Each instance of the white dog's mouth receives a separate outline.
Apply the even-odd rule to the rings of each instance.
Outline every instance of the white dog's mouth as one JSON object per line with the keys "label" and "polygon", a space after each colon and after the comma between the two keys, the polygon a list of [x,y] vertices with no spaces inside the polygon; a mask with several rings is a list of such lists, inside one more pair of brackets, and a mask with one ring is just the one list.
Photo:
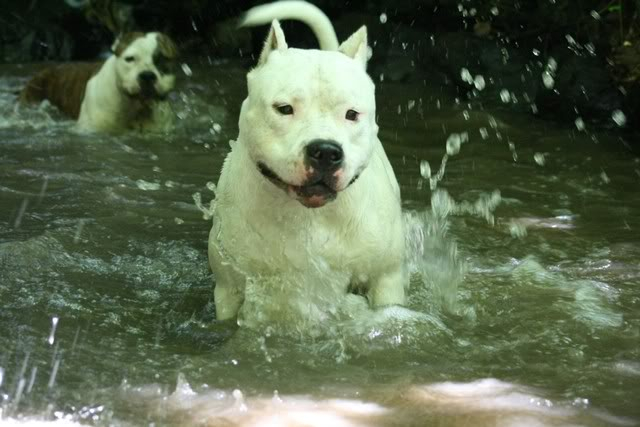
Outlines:
{"label": "white dog's mouth", "polygon": [[147,87],[142,87],[137,91],[133,92],[125,91],[126,95],[131,98],[136,100],[145,101],[165,101],[168,97],[168,93],[162,93],[157,90],[153,87],[145,86]]}
{"label": "white dog's mouth", "polygon": [[[338,191],[336,187],[337,183],[335,179],[328,180],[322,177],[309,177],[304,185],[293,185],[288,183],[283,180],[263,163],[259,162],[257,165],[260,172],[265,177],[272,183],[283,190],[290,196],[297,200],[306,207],[311,208],[316,208],[321,207],[337,198]],[[348,185],[351,185],[359,176],[355,176]]]}

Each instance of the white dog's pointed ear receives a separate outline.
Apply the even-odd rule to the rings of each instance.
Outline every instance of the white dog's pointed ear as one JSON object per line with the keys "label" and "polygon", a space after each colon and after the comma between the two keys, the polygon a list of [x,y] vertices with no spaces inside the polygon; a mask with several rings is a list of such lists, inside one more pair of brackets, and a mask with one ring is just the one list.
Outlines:
{"label": "white dog's pointed ear", "polygon": [[363,26],[354,33],[345,41],[339,46],[338,50],[348,56],[362,63],[363,67],[366,68],[368,58],[367,31],[366,26]]}
{"label": "white dog's pointed ear", "polygon": [[285,37],[278,20],[273,20],[266,40],[262,51],[259,58],[258,66],[263,65],[266,61],[270,53],[274,50],[286,50],[288,47],[286,42]]}

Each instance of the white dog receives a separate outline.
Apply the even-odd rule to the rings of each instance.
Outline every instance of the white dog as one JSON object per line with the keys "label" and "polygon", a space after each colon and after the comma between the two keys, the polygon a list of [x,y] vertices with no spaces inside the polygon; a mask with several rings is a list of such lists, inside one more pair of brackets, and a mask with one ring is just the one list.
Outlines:
{"label": "white dog", "polygon": [[113,46],[114,54],[103,63],[65,64],[43,70],[34,77],[23,90],[19,99],[24,102],[38,102],[47,99],[64,113],[78,120],[78,129],[93,131],[119,131],[127,129],[152,130],[167,130],[173,121],[171,111],[166,98],[175,85],[175,62],[177,54],[176,46],[167,35],[154,33],[128,33],[118,39]]}
{"label": "white dog", "polygon": [[[239,122],[239,135],[225,161],[217,188],[213,227],[209,239],[209,257],[216,283],[214,293],[218,320],[233,318],[242,310],[251,310],[243,305],[250,283],[269,283],[266,298],[273,298],[276,311],[286,312],[291,304],[282,288],[295,287],[299,297],[346,295],[350,290],[365,294],[371,307],[404,304],[408,276],[405,263],[405,240],[398,182],[377,135],[374,85],[366,72],[368,53],[366,27],[361,28],[340,45],[329,20],[318,8],[302,1],[283,1],[250,9],[243,25],[256,25],[273,21],[257,66],[248,75],[248,96],[242,104]],[[304,50],[289,48],[277,19],[300,19],[313,29],[323,50]],[[317,273],[326,274],[326,282],[307,279]]]}

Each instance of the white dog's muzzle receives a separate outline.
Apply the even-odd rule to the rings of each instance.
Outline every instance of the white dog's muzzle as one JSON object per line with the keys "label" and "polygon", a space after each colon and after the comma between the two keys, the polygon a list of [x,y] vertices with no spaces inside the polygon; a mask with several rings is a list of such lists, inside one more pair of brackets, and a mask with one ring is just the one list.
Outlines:
{"label": "white dog's muzzle", "polygon": [[306,207],[311,208],[322,207],[327,203],[336,199],[338,192],[345,189],[357,179],[357,175],[343,188],[339,189],[339,182],[344,170],[345,157],[341,145],[334,141],[318,139],[310,142],[304,148],[305,179],[301,185],[295,185],[288,183],[281,178],[263,162],[258,162],[258,168],[262,175],[293,198],[297,200]]}

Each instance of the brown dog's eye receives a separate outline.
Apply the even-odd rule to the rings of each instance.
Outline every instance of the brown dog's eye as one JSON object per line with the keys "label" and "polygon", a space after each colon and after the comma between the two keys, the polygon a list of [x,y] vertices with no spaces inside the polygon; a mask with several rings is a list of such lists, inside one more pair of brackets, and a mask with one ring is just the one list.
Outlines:
{"label": "brown dog's eye", "polygon": [[351,109],[346,112],[345,118],[350,121],[357,121],[359,114],[357,111]]}
{"label": "brown dog's eye", "polygon": [[284,104],[280,105],[274,105],[274,108],[282,115],[293,115],[294,111],[292,106],[287,104]]}
{"label": "brown dog's eye", "polygon": [[134,61],[135,59],[135,57],[133,56],[128,56],[124,58],[126,62],[128,62],[129,63]]}

